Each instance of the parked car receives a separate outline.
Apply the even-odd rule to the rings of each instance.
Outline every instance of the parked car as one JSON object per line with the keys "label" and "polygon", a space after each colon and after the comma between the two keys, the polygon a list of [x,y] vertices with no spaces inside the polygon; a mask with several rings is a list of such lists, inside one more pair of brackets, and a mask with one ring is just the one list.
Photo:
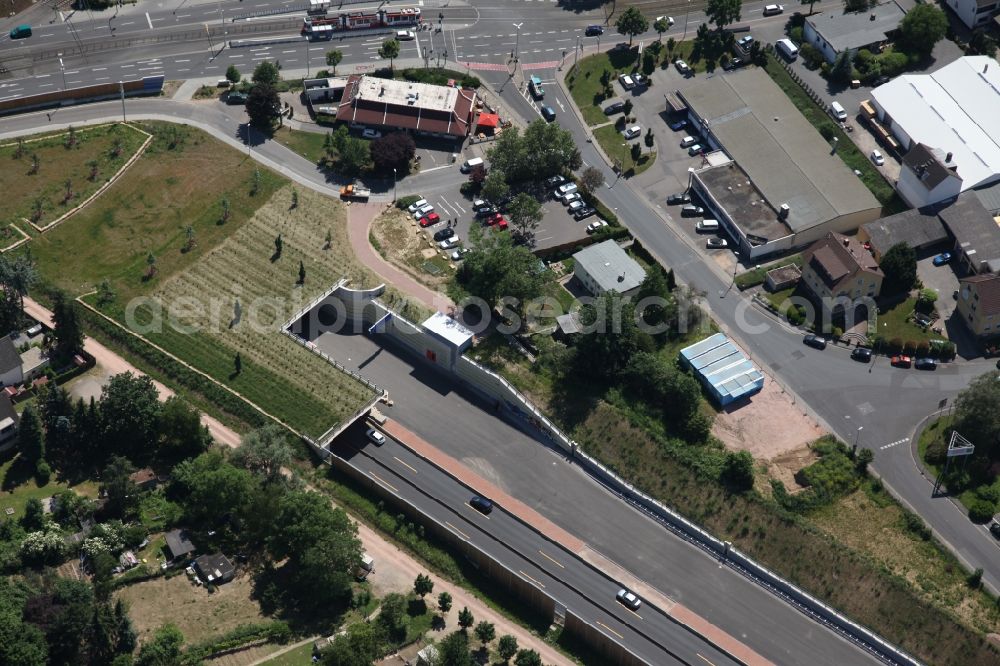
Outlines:
{"label": "parked car", "polygon": [[704,215],[704,208],[694,205],[689,204],[682,207],[681,212],[681,217],[696,217]]}
{"label": "parked car", "polygon": [[625,588],[621,588],[616,595],[616,600],[627,608],[633,611],[637,611],[641,607],[642,603],[641,599],[633,592]]}
{"label": "parked car", "polygon": [[636,84],[632,76],[625,74],[621,74],[618,79],[620,83],[625,90],[629,90],[633,88]]}
{"label": "parked car", "polygon": [[737,57],[738,58],[733,58],[727,61],[723,64],[723,69],[727,71],[731,71],[739,68],[745,66],[745,61]]}
{"label": "parked car", "polygon": [[470,248],[459,248],[452,252],[450,256],[451,260],[456,262],[463,260],[466,254],[471,251]]}
{"label": "parked car", "polygon": [[436,231],[433,235],[433,241],[441,241],[450,238],[455,235],[455,230],[450,227],[446,227]]}
{"label": "parked car", "polygon": [[556,117],[556,113],[551,107],[547,106],[540,107],[540,112],[544,119],[549,122],[553,122]]}
{"label": "parked car", "polygon": [[545,186],[549,189],[553,189],[565,183],[567,179],[561,175],[555,175],[548,178],[545,182]]}
{"label": "parked car", "polygon": [[235,91],[231,91],[226,94],[226,103],[230,105],[245,105],[248,98],[248,94]]}
{"label": "parked car", "polygon": [[380,446],[384,444],[386,440],[385,435],[373,428],[369,428],[366,433],[368,439],[378,446]]}
{"label": "parked car", "polygon": [[868,363],[872,357],[872,349],[864,347],[856,347],[851,354],[851,358],[855,360]]}
{"label": "parked car", "polygon": [[803,339],[803,343],[816,349],[823,350],[827,347],[827,340],[820,336],[813,334],[808,334]]}
{"label": "parked car", "polygon": [[501,230],[507,229],[508,223],[504,216],[498,213],[497,213],[487,219],[487,225],[491,227],[496,227]]}
{"label": "parked car", "polygon": [[585,202],[579,199],[573,201],[568,204],[568,212],[571,214],[575,214],[579,210],[586,207]]}
{"label": "parked car", "polygon": [[608,223],[602,219],[598,219],[588,225],[586,229],[587,233],[591,234],[596,232],[602,228],[608,226]]}
{"label": "parked car", "polygon": [[580,221],[596,214],[596,210],[592,207],[588,206],[584,206],[584,207],[577,210],[574,214],[574,220]]}
{"label": "parked car", "polygon": [[769,4],[764,7],[763,11],[763,15],[766,16],[777,15],[783,13],[784,10],[783,5],[775,4]]}
{"label": "parked car", "polygon": [[414,213],[421,208],[429,204],[426,199],[420,198],[415,202],[408,207],[407,209],[411,214]]}
{"label": "parked car", "polygon": [[607,115],[613,115],[624,112],[625,102],[617,101],[604,108],[604,113]]}
{"label": "parked car", "polygon": [[675,205],[686,204],[690,203],[691,199],[688,193],[685,192],[683,193],[672,194],[668,196],[666,201],[668,205]]}
{"label": "parked car", "polygon": [[711,237],[706,240],[706,245],[707,249],[723,249],[728,247],[728,243],[727,239],[716,237]]}
{"label": "parked car", "polygon": [[362,133],[362,137],[368,139],[376,139],[382,136],[381,132],[377,130],[369,128],[365,128]]}
{"label": "parked car", "polygon": [[659,16],[655,18],[654,23],[662,20],[666,22],[668,26],[673,26],[675,22],[674,18],[669,16]]}
{"label": "parked car", "polygon": [[703,151],[703,147],[699,144],[695,144],[688,148],[688,153],[691,157],[697,155]]}
{"label": "parked car", "polygon": [[937,362],[935,359],[924,357],[920,358],[917,358],[914,363],[914,368],[921,370],[935,370],[937,366]]}
{"label": "parked car", "polygon": [[563,197],[562,202],[564,205],[568,205],[573,202],[578,200],[581,198],[579,192],[573,192]]}
{"label": "parked car", "polygon": [[457,246],[461,242],[460,238],[456,234],[439,242],[438,247],[442,250],[449,250]]}
{"label": "parked car", "polygon": [[604,30],[602,26],[598,25],[588,25],[585,30],[585,36],[598,36],[603,34]]}
{"label": "parked car", "polygon": [[937,266],[941,266],[947,264],[951,261],[952,256],[949,252],[945,252],[935,256],[932,261],[933,265]]}
{"label": "parked car", "polygon": [[872,83],[872,87],[877,87],[883,85],[891,80],[891,77],[885,75],[881,75],[875,79]]}
{"label": "parked car", "polygon": [[871,150],[870,158],[874,164],[880,166],[884,165],[885,160],[883,154],[877,149]]}
{"label": "parked car", "polygon": [[680,119],[669,124],[670,129],[674,131],[678,131],[684,129],[688,126],[688,121],[685,119]]}
{"label": "parked car", "polygon": [[571,193],[578,191],[578,187],[576,183],[569,182],[560,186],[555,190],[554,195],[557,198],[561,198]]}
{"label": "parked car", "polygon": [[995,517],[991,522],[988,529],[993,536],[1000,539],[1000,521]]}
{"label": "parked car", "polygon": [[623,132],[624,137],[629,140],[639,137],[641,134],[641,127],[638,125],[634,125],[625,129]]}
{"label": "parked car", "polygon": [[911,357],[904,355],[896,355],[891,358],[891,365],[896,367],[907,368],[911,367],[912,360]]}
{"label": "parked car", "polygon": [[416,221],[423,217],[434,211],[434,206],[430,204],[426,204],[413,212],[413,216]]}
{"label": "parked car", "polygon": [[424,228],[438,224],[441,220],[440,216],[435,212],[431,212],[419,220],[419,226]]}
{"label": "parked car", "polygon": [[691,72],[691,70],[687,63],[683,60],[678,58],[674,63],[677,70],[682,74],[686,75]]}
{"label": "parked car", "polygon": [[469,501],[469,504],[478,511],[484,514],[488,514],[492,512],[494,506],[492,501],[484,497],[475,494]]}
{"label": "parked car", "polygon": [[746,51],[749,51],[755,39],[750,35],[746,35],[738,40],[739,46]]}

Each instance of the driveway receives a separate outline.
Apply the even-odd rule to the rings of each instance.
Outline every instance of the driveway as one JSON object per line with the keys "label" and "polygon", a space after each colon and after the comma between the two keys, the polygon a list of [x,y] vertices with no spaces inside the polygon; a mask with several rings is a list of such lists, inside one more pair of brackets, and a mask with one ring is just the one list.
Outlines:
{"label": "driveway", "polygon": [[934,289],[938,294],[936,305],[941,321],[948,321],[955,309],[956,301],[953,295],[959,288],[958,278],[951,264],[940,266],[933,266],[933,258],[937,253],[919,260],[917,264],[917,274],[925,288]]}

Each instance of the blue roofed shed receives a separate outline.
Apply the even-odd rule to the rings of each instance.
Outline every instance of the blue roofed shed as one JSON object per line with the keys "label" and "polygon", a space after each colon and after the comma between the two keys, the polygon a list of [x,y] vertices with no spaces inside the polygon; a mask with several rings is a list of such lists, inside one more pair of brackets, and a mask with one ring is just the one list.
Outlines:
{"label": "blue roofed shed", "polygon": [[699,379],[722,407],[742,398],[751,395],[763,389],[764,376],[744,354],[721,332],[681,350],[680,355],[683,365],[693,370]]}

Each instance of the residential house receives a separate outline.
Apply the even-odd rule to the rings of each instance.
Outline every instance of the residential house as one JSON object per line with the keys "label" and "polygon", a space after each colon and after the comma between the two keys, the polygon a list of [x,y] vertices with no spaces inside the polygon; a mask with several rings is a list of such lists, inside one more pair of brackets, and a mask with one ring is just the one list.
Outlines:
{"label": "residential house", "polygon": [[983,28],[996,16],[1000,13],[1000,1],[996,0],[946,0],[945,4],[952,9],[958,18],[969,28]]}
{"label": "residential house", "polygon": [[4,336],[0,338],[0,386],[15,386],[21,384],[24,380],[21,357],[10,336]]}
{"label": "residential house", "polygon": [[231,581],[235,575],[235,568],[231,561],[224,555],[219,552],[214,554],[208,554],[197,557],[194,562],[194,567],[199,576],[208,583],[219,584]]}
{"label": "residential house", "polygon": [[900,195],[908,204],[917,208],[957,197],[963,190],[963,179],[959,174],[951,153],[944,154],[941,150],[930,147],[922,143],[918,143],[903,156],[897,188]]}
{"label": "residential house", "polygon": [[13,447],[17,441],[17,428],[19,421],[19,417],[13,406],[9,396],[5,393],[0,392],[0,452],[6,451]]}
{"label": "residential house", "polygon": [[50,360],[47,352],[38,346],[31,346],[20,355],[22,369],[23,381],[29,382],[41,376],[46,368],[50,366]]}
{"label": "residential house", "polygon": [[963,278],[960,282],[959,296],[957,301],[956,310],[967,327],[976,337],[981,338],[997,337],[1000,332],[1000,275],[994,274],[982,274]]}
{"label": "residential house", "polygon": [[845,12],[841,6],[831,11],[806,17],[803,29],[804,38],[822,53],[827,62],[832,64],[841,52],[856,54],[858,50],[865,49],[877,53],[892,40],[905,13],[896,2],[888,1],[861,12]]}
{"label": "residential house", "polygon": [[186,530],[176,529],[169,532],[165,535],[166,543],[166,549],[169,560],[174,561],[186,557],[197,550],[191,539],[189,534]]}
{"label": "residential house", "polygon": [[613,290],[623,295],[630,296],[636,292],[646,277],[645,272],[639,264],[633,259],[612,239],[590,246],[574,254],[574,275],[592,295],[599,296]]}
{"label": "residential house", "polygon": [[802,281],[823,304],[828,311],[835,312],[842,308],[844,299],[876,298],[879,294],[884,275],[871,253],[858,241],[840,234],[831,232],[803,252]]}

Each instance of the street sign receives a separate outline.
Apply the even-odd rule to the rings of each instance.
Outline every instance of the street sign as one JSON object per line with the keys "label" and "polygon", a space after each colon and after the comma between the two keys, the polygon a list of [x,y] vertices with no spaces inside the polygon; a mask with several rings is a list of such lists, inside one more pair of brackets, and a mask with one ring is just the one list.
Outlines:
{"label": "street sign", "polygon": [[949,444],[946,456],[947,458],[972,455],[975,448],[967,439],[960,435],[957,431],[953,431]]}

